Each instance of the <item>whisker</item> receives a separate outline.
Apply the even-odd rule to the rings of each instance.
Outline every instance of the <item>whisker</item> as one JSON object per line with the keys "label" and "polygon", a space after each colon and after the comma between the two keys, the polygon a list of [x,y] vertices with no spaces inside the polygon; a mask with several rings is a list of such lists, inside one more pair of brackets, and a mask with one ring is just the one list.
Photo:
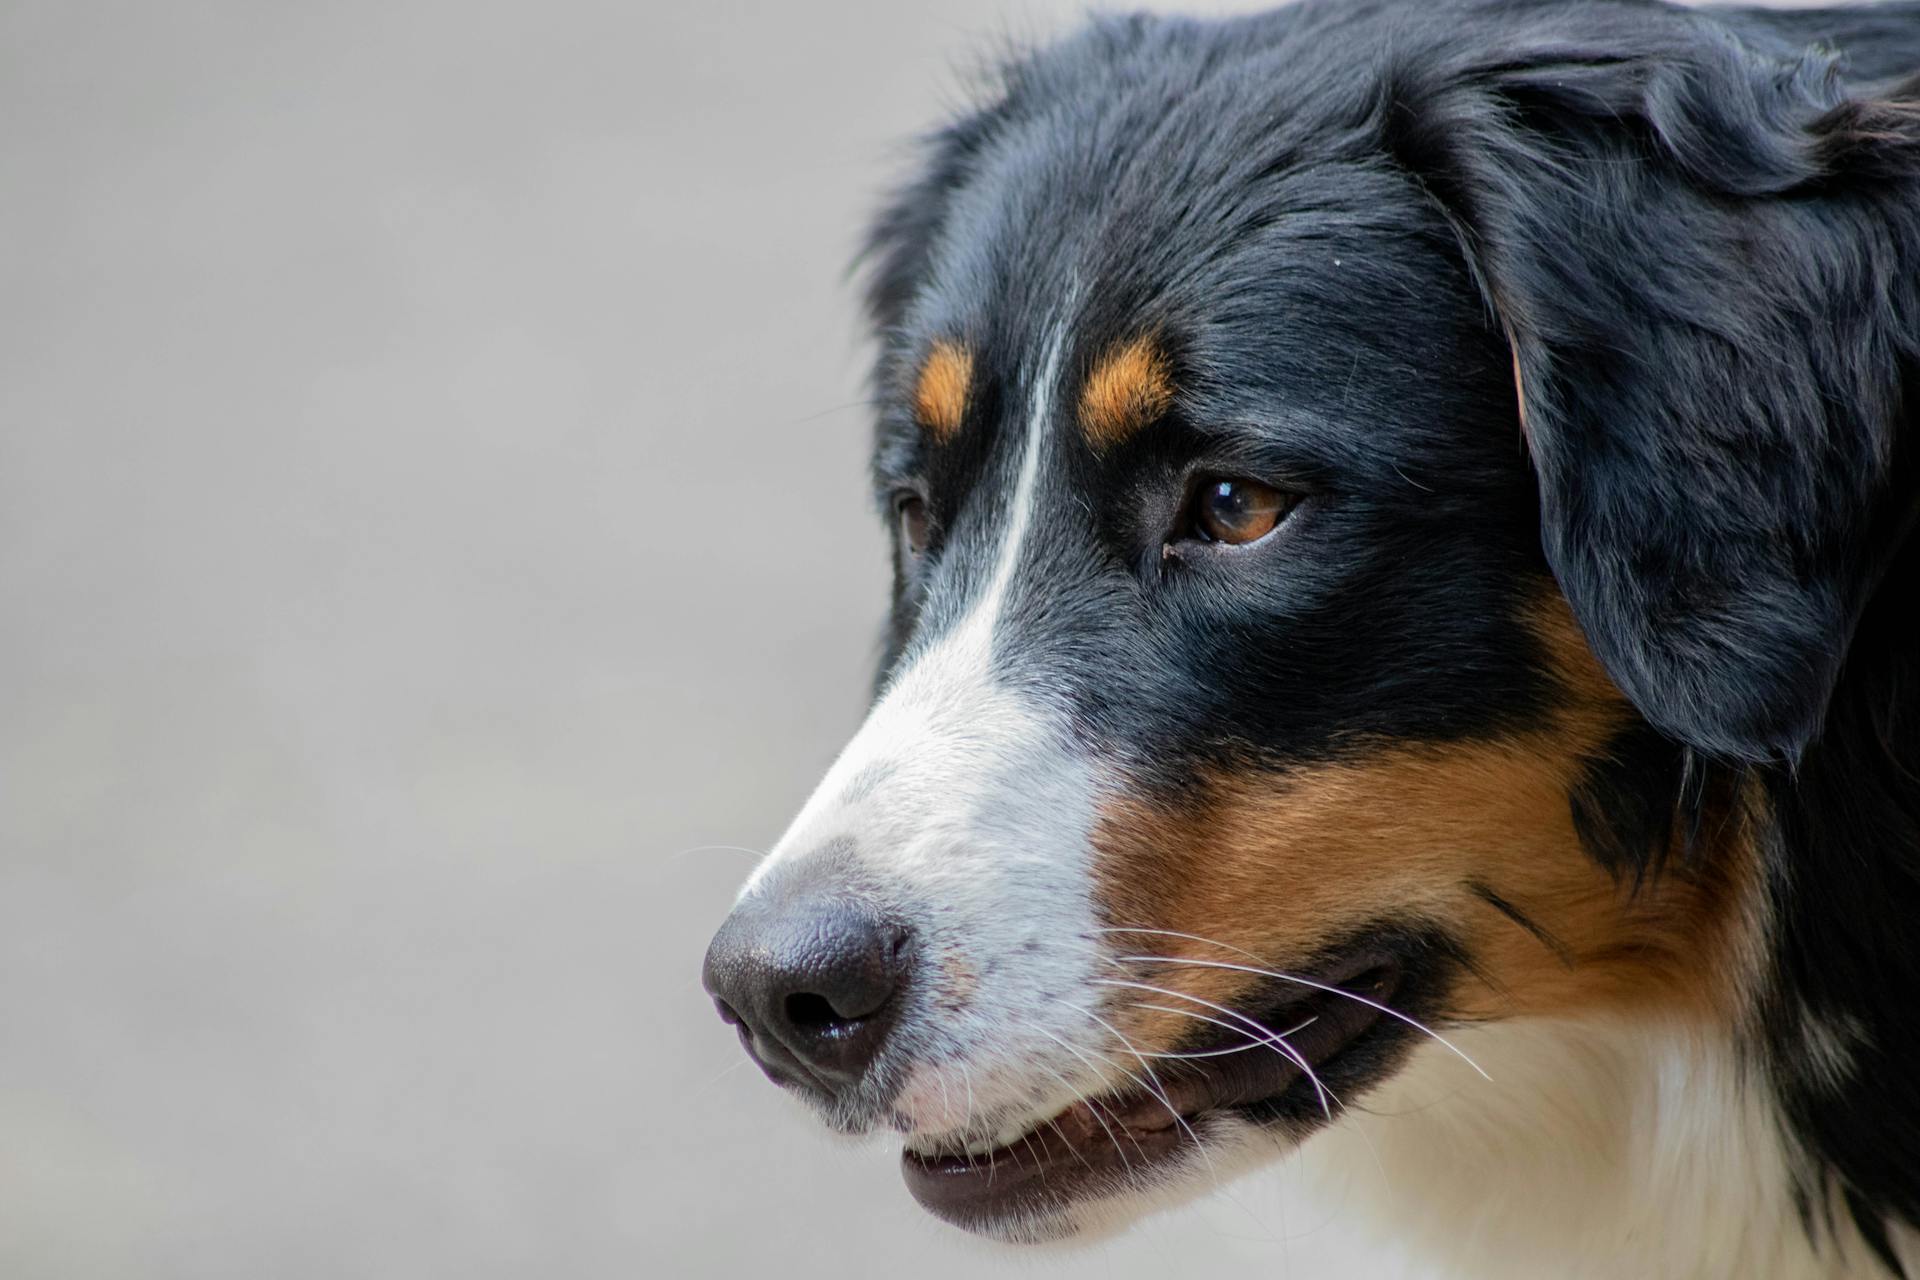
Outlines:
{"label": "whisker", "polygon": [[717,851],[743,854],[758,860],[767,856],[765,851],[739,846],[720,844],[708,844],[695,846],[678,851],[668,856],[669,860],[680,860],[696,854]]}
{"label": "whisker", "polygon": [[1165,1096],[1163,1087],[1142,1054],[1135,1048],[1130,1039],[1097,1014],[1072,1003],[1056,997],[1058,1002],[1092,1020],[1116,1038],[1125,1049],[1140,1061],[1142,1069],[1146,1074],[1145,1081],[1104,1054],[1098,1055],[1139,1084],[1180,1119]]}
{"label": "whisker", "polygon": [[[971,1134],[974,1130],[975,1102],[970,1070],[964,1061],[957,1061],[956,1065],[960,1068],[967,1095],[966,1114],[963,1132]],[[989,1160],[989,1169],[988,1186],[991,1187],[997,1170],[997,1164],[990,1150],[988,1154]]]}
{"label": "whisker", "polygon": [[887,402],[879,397],[852,401],[839,405],[831,406],[809,415],[793,420],[791,425],[805,425],[832,414],[844,412],[858,408],[871,408],[883,405]]}
{"label": "whisker", "polygon": [[[1129,1175],[1132,1175],[1132,1168],[1112,1129],[1101,1114],[1099,1109],[1084,1092],[1076,1088],[1062,1076],[1041,1064],[1035,1063],[1046,1070],[1067,1087],[1077,1101],[1086,1104],[1089,1111],[1107,1134]],[[1038,1031],[1076,1056],[1080,1057],[1078,1053],[1071,1045],[1034,1024],[1023,1022],[1022,1024],[1030,1030]],[[1138,1140],[1130,1134],[1130,1138],[1134,1143],[1137,1153],[1145,1159],[1145,1153]],[[1083,1064],[1090,1067],[1093,1065],[1081,1057]],[[1057,1125],[1055,1125],[1056,1132],[1059,1132]]]}
{"label": "whisker", "polygon": [[1231,1047],[1202,1051],[1175,1052],[1171,1051],[1135,1051],[1141,1056],[1149,1059],[1178,1061],[1199,1060],[1222,1057],[1259,1050],[1269,1047],[1259,1042],[1249,1042]]}
{"label": "whisker", "polygon": [[693,1096],[694,1102],[703,1101],[726,1078],[745,1067],[753,1065],[753,1059],[743,1056],[738,1060],[715,1072]]}
{"label": "whisker", "polygon": [[[1276,1048],[1274,1044],[1264,1038],[1275,1034],[1256,1020],[1229,1008],[1178,992],[1144,985],[1146,990],[1152,990],[1180,999],[1187,999],[1224,1013],[1254,1029],[1256,1038],[1256,1044],[1229,1050],[1235,1052],[1257,1047]],[[1345,1107],[1338,1097],[1325,1087],[1311,1067],[1297,1051],[1283,1039],[1278,1042],[1277,1050],[1301,1068],[1314,1086],[1324,1113],[1331,1119],[1331,1113],[1327,1103],[1328,1097],[1333,1097],[1333,1101]],[[1101,947],[1084,943],[1079,944],[1080,949],[1090,952],[1122,972],[1129,972],[1121,962],[1121,958],[1113,956]],[[1245,1031],[1240,1028],[1195,1014],[1187,1010],[1169,1009],[1165,1011],[1192,1017],[1245,1035]],[[1143,984],[1132,983],[1127,985],[1143,986]],[[1093,979],[1097,983],[1103,980]],[[1135,959],[1139,957],[1125,957]]]}
{"label": "whisker", "polygon": [[[1261,967],[1180,957],[1129,955],[1114,958],[1123,961],[1181,964],[1237,971],[1286,981],[1353,1000],[1395,1019],[1436,1041],[1491,1083],[1492,1077],[1471,1058],[1445,1037],[1417,1020],[1384,1004],[1331,985],[1297,975]],[[1234,945],[1188,933],[1170,930],[1126,927],[1099,928],[1098,932],[1168,936],[1218,947],[1260,962],[1262,957]]]}
{"label": "whisker", "polygon": [[[1346,1112],[1356,1110],[1332,1092],[1284,1038],[1309,1026],[1317,1019],[1316,1015],[1299,1025],[1277,1034],[1283,1042],[1277,1047],[1261,1039],[1252,1044],[1214,1052],[1242,1052],[1248,1049],[1268,1048],[1281,1053],[1283,1057],[1301,1067],[1315,1088],[1323,1112],[1331,1121],[1331,1114],[1327,1102],[1329,1097]],[[1135,1007],[1148,1008],[1201,1021],[1241,1035],[1248,1034],[1243,1028],[1195,1013],[1191,1010],[1141,1002],[1133,1002]],[[1075,946],[1094,955],[1123,972],[1130,972],[1105,948],[1084,940],[1074,943],[1055,938],[1056,945]],[[1392,1192],[1392,1186],[1374,1144],[1363,1128],[1357,1126],[1353,1130],[1364,1145],[1390,1196]],[[1259,957],[1226,943],[1193,935],[1176,934],[1172,931],[1156,931],[1183,937],[1235,951],[1255,959]],[[1248,1023],[1264,1034],[1266,1030],[1262,1025],[1232,1010],[1221,1009],[1237,1020]],[[1417,1023],[1411,1023],[1419,1030],[1438,1039],[1436,1034]],[[1099,930],[1103,932],[1147,932],[1143,930],[1124,930],[1115,928]],[[1405,1017],[1395,1010],[1383,1010],[1398,1018]],[[1184,995],[1168,992],[1182,999],[1195,999]],[[1352,994],[1341,990],[1340,994],[1355,998]],[[1167,957],[1151,957],[1150,959],[1163,959]]]}
{"label": "whisker", "polygon": [[[1045,1122],[1055,1133],[1060,1140],[1062,1146],[1091,1173],[1097,1172],[1089,1161],[1074,1146],[1061,1129],[1056,1119],[1050,1119]],[[1029,1151],[1033,1150],[1029,1139]],[[1116,1142],[1116,1153],[1119,1150]],[[1044,1182],[1044,1171],[1042,1177]]]}
{"label": "whisker", "polygon": [[[1356,1124],[1350,1128],[1364,1145],[1390,1196],[1392,1195],[1392,1185],[1375,1147],[1364,1128]],[[1240,1029],[1186,1010],[1145,1002],[1134,1002],[1135,1006],[1193,1018],[1244,1034]],[[1307,1069],[1308,1076],[1324,1094],[1332,1096],[1334,1102],[1347,1112],[1359,1111],[1368,1114],[1366,1108],[1348,1104],[1320,1082],[1311,1070]],[[1318,1020],[1318,1014],[1279,1035],[1283,1036],[1295,1033]],[[1321,1098],[1323,1113],[1326,1113],[1325,1095]],[[1298,1062],[1298,1058],[1290,1056],[1290,1060]],[[1269,1047],[1264,1045],[1248,1047]]]}
{"label": "whisker", "polygon": [[[1094,1172],[1093,1167],[1089,1161],[1077,1151],[1060,1128],[1056,1119],[1050,1119],[1046,1122],[1060,1138],[1062,1143],[1090,1172]],[[1065,1077],[1044,1064],[1036,1062],[1035,1064],[1055,1079],[1072,1094],[1078,1101],[1087,1102],[1085,1095],[1079,1090]],[[1113,1144],[1116,1151],[1125,1165],[1126,1159],[1111,1131],[1108,1129],[1108,1135]],[[1089,1103],[1089,1110],[1093,1109]],[[1131,1169],[1128,1164],[1129,1174]]]}
{"label": "whisker", "polygon": [[[1253,1019],[1232,1009],[1201,998],[1173,990],[1133,981],[1095,978],[1090,981],[1103,985],[1131,987],[1198,1004],[1234,1019],[1251,1028],[1290,1061],[1297,1065],[1313,1084],[1326,1117],[1331,1121],[1332,1115],[1328,1100],[1331,1095],[1302,1054]],[[1232,1031],[1238,1029],[1208,1017],[1177,1009],[1168,1009],[1167,1012],[1182,1013],[1201,1021],[1225,1026]]]}
{"label": "whisker", "polygon": [[[1301,1054],[1281,1038],[1278,1044],[1271,1044],[1264,1041],[1253,1047],[1272,1048],[1279,1052],[1290,1062],[1300,1067],[1315,1087],[1324,1113],[1331,1119],[1327,1104],[1328,1098],[1345,1110],[1349,1109],[1342,1099],[1323,1084]],[[1134,1002],[1135,1006],[1187,1017],[1241,1034],[1246,1034],[1242,1028],[1189,1010],[1145,1002]],[[1281,1037],[1304,1028],[1317,1020],[1317,1015],[1287,1032],[1275,1034]],[[1172,996],[1180,993],[1166,992]],[[1194,997],[1179,996],[1190,1000]],[[1209,1006],[1219,1010],[1221,1006]]]}
{"label": "whisker", "polygon": [[[940,1068],[939,1064],[935,1064],[934,1068],[941,1087],[943,1116],[951,1118],[951,1101],[947,1085],[946,1072]],[[963,1123],[962,1132],[966,1131]]]}
{"label": "whisker", "polygon": [[[1210,1175],[1217,1187],[1218,1175],[1209,1155],[1195,1132],[1166,1095],[1164,1088],[1143,1055],[1136,1049],[1129,1038],[1097,1014],[1064,1000],[1059,1002],[1093,1020],[1115,1037],[1140,1063],[1147,1076],[1147,1081],[1141,1081],[1125,1068],[1119,1068],[1154,1097],[1183,1130],[1207,1164]],[[1119,1067],[1106,1054],[1099,1054],[1112,1065]]]}
{"label": "whisker", "polygon": [[1036,1169],[1039,1173],[1043,1186],[1046,1181],[1044,1169],[1044,1163],[1039,1157],[1033,1145],[1031,1134],[1022,1135],[1022,1142],[1026,1147]]}

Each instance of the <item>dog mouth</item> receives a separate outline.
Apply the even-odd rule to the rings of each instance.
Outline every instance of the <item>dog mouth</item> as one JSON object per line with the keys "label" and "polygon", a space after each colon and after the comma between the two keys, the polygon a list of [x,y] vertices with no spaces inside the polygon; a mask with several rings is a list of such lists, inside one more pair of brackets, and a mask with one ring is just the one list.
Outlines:
{"label": "dog mouth", "polygon": [[1243,1013],[1196,1005],[1211,1022],[1207,1037],[1181,1045],[1179,1055],[1130,1063],[1142,1084],[1073,1103],[990,1148],[903,1150],[901,1168],[910,1191],[923,1207],[956,1226],[991,1234],[1057,1235],[1045,1225],[1073,1204],[1166,1182],[1192,1162],[1210,1131],[1228,1116],[1277,1129],[1296,1140],[1332,1118],[1343,1103],[1335,1093],[1362,1086],[1384,1073],[1391,1057],[1388,1047],[1407,1026],[1387,1005],[1401,984],[1402,967],[1394,957],[1371,950],[1275,990],[1264,987]]}

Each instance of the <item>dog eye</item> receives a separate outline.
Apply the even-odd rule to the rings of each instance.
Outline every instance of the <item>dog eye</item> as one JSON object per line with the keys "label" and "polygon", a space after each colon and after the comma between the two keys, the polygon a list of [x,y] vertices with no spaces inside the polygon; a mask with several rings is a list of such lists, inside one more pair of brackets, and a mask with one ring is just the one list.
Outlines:
{"label": "dog eye", "polygon": [[903,493],[895,499],[896,518],[901,539],[912,555],[919,556],[926,550],[929,538],[929,520],[924,499],[914,493]]}
{"label": "dog eye", "polygon": [[1241,479],[1208,479],[1200,485],[1193,502],[1190,535],[1200,541],[1240,545],[1257,541],[1273,531],[1294,505],[1296,498],[1257,481]]}

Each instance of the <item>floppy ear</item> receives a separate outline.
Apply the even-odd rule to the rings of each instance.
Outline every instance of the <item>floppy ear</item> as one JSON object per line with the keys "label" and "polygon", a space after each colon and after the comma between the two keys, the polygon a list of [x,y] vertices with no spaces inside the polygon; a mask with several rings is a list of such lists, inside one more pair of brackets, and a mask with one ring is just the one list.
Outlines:
{"label": "floppy ear", "polygon": [[1017,107],[1017,78],[1009,67],[1001,96],[918,139],[915,173],[910,180],[892,191],[869,226],[852,269],[866,273],[865,301],[868,318],[881,335],[901,324],[928,272],[935,241],[945,221],[951,197],[970,178],[978,156]]}
{"label": "floppy ear", "polygon": [[1592,9],[1561,26],[1516,33],[1510,46],[1412,59],[1388,74],[1383,106],[1391,149],[1443,206],[1513,350],[1524,432],[1538,474],[1545,554],[1599,659],[1648,720],[1674,739],[1726,760],[1795,760],[1818,734],[1856,624],[1915,512],[1914,434],[1920,367],[1920,79],[1848,98],[1830,56],[1760,57],[1699,14]]}

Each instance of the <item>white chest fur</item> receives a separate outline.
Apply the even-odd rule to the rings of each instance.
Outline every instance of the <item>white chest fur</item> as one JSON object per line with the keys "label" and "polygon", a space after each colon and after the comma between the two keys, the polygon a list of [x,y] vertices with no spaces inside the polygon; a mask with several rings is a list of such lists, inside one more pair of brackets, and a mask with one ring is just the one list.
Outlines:
{"label": "white chest fur", "polygon": [[1450,1036],[1492,1076],[1490,1084],[1439,1046],[1426,1045],[1397,1077],[1368,1097],[1343,1124],[1311,1141],[1295,1158],[1305,1163],[1295,1184],[1312,1186],[1338,1218],[1366,1218],[1368,1228],[1443,1276],[1577,1280],[1777,1280],[1881,1274],[1852,1231],[1818,1249],[1809,1241],[1793,1199],[1788,1146],[1763,1079],[1741,1062],[1727,1036],[1693,1029],[1606,1022],[1518,1021]]}

